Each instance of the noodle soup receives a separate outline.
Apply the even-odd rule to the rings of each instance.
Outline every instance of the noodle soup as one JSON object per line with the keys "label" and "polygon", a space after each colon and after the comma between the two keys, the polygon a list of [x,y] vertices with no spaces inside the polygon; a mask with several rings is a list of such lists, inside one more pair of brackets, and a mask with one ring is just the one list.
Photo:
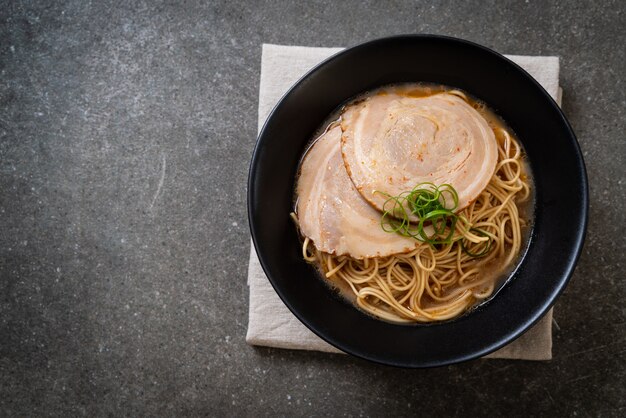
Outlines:
{"label": "noodle soup", "polygon": [[302,256],[317,267],[326,281],[357,307],[381,319],[396,322],[434,322],[454,318],[493,297],[513,269],[527,246],[532,224],[533,198],[532,177],[520,143],[503,121],[483,103],[457,89],[440,85],[412,83],[382,87],[355,98],[329,116],[302,157],[295,193],[294,219],[303,238]]}

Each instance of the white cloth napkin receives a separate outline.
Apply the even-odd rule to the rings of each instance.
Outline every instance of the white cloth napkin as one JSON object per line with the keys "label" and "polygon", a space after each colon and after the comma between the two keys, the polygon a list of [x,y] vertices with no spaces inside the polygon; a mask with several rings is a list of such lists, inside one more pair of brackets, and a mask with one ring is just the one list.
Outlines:
{"label": "white cloth napkin", "polygon": [[[341,351],[323,341],[302,324],[286,307],[275,292],[263,271],[253,245],[251,243],[248,278],[250,300],[248,329],[246,339],[249,344],[290,349],[312,350],[341,353]],[[262,57],[258,114],[258,129],[260,130],[273,107],[294,83],[309,70],[323,60],[343,49],[341,48],[328,48],[287,46],[264,44],[262,48]],[[552,308],[542,319],[516,341],[485,357],[533,360],[548,360],[552,358]],[[507,56],[531,74],[559,104],[561,97],[559,85],[559,57],[537,56]]]}

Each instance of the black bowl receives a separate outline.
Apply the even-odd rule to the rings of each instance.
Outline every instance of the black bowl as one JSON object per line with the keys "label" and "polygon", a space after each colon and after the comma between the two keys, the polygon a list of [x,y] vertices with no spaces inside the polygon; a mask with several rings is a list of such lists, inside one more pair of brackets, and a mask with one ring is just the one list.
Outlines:
{"label": "black bowl", "polygon": [[[583,159],[574,133],[558,106],[540,85],[521,68],[498,53],[476,44],[453,38],[428,35],[410,35],[376,40],[342,51],[317,66],[296,83],[273,110],[258,138],[249,173],[248,208],[251,233],[262,267],[278,295],[299,320],[324,340],[345,352],[380,363],[409,367],[428,367],[455,363],[483,356],[513,341],[545,314],[569,280],[582,247],[586,228],[588,205],[587,179]],[[360,93],[389,83],[418,81],[440,83],[460,88],[483,100],[503,118],[516,133],[526,150],[534,176],[536,191],[535,223],[528,250],[509,281],[491,301],[480,308],[455,320],[433,325],[398,325],[378,320],[361,312],[332,293],[319,277],[315,269],[302,260],[300,240],[289,214],[292,209],[294,184],[298,163],[308,141],[325,118],[342,103]]]}

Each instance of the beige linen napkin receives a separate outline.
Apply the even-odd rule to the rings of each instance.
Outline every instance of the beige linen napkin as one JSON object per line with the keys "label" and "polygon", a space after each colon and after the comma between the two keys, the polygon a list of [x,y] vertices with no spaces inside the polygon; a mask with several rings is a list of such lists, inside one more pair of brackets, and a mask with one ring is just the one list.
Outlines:
{"label": "beige linen napkin", "polygon": [[[286,307],[275,292],[263,271],[253,245],[251,243],[248,278],[250,300],[248,329],[246,339],[249,344],[291,349],[315,350],[329,352],[341,352],[318,337],[302,324]],[[321,48],[264,44],[262,48],[262,57],[258,115],[258,129],[260,130],[273,107],[293,84],[310,69],[326,58],[342,50],[342,48]],[[485,357],[533,360],[548,360],[552,358],[552,310],[550,310],[537,324],[512,343]],[[560,103],[559,72],[559,57],[535,56],[507,56],[512,60],[525,69]]]}

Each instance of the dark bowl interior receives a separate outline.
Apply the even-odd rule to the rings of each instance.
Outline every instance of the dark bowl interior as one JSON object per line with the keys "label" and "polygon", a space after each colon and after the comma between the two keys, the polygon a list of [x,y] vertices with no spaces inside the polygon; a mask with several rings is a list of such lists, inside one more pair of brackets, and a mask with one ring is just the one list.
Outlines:
{"label": "dark bowl interior", "polygon": [[[303,77],[282,99],[274,109],[259,136],[250,167],[248,198],[249,221],[254,244],[265,272],[281,299],[303,323],[320,337],[345,352],[380,363],[410,367],[427,367],[460,362],[487,354],[514,340],[545,314],[569,280],[582,246],[586,225],[588,203],[586,174],[582,157],[576,138],[560,109],[540,85],[516,64],[487,48],[459,39],[426,35],[415,35],[380,39],[348,49],[328,59]],[[299,160],[313,133],[330,113],[349,98],[384,84],[417,81],[441,83],[460,88],[483,100],[504,119],[517,134],[526,150],[534,176],[536,191],[535,224],[528,251],[511,278],[493,300],[467,315],[445,323],[429,325],[397,325],[375,319],[361,312],[332,293],[312,267],[302,260],[297,232],[289,216],[292,206],[294,183]]]}

